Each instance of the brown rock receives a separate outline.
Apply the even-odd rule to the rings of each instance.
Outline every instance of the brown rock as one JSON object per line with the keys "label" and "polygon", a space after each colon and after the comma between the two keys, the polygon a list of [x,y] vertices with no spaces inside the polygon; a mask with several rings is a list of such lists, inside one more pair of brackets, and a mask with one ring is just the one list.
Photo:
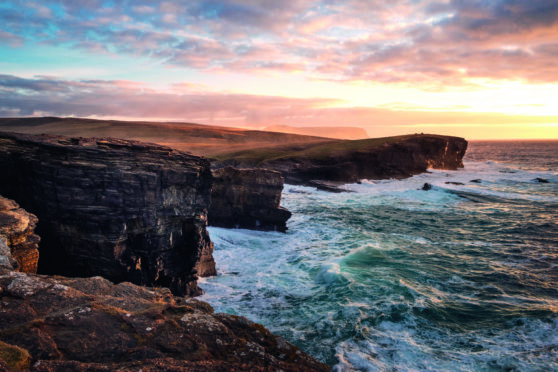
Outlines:
{"label": "brown rock", "polygon": [[38,244],[40,240],[39,236],[34,234],[35,227],[38,221],[37,217],[20,208],[18,204],[13,201],[0,196],[0,236],[5,237],[7,245],[10,247],[11,255],[16,261],[20,271],[32,273],[36,273],[38,264],[39,257]]}
{"label": "brown rock", "polygon": [[213,246],[206,231],[207,209],[209,205],[212,179],[208,160],[163,146],[108,138],[73,138],[50,135],[31,135],[0,133],[0,193],[16,200],[27,210],[38,216],[37,232],[41,237],[39,272],[72,276],[87,276],[100,275],[116,282],[129,281],[143,285],[168,287],[176,294],[196,295],[202,293],[197,284],[196,265],[202,253],[210,256]]}
{"label": "brown rock", "polygon": [[242,317],[214,313],[209,304],[193,299],[173,296],[167,288],[153,288],[141,287],[126,282],[115,285],[100,277],[86,278],[51,277],[10,271],[0,268],[0,286],[4,289],[0,294],[0,366],[13,369],[30,367],[30,371],[59,371],[63,370],[82,371],[170,371],[328,371],[328,367],[305,354],[281,338],[273,335],[265,328]]}

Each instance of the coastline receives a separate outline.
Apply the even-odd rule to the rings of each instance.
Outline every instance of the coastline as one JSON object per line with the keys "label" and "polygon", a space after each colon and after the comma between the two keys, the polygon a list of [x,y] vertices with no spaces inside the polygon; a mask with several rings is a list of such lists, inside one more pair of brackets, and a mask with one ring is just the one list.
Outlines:
{"label": "coastline", "polygon": [[[202,158],[180,152],[164,146],[110,138],[81,138],[50,135],[37,136],[29,135],[3,134],[4,153],[0,162],[9,182],[3,185],[3,190],[39,215],[39,230],[43,240],[42,247],[56,246],[58,250],[74,246],[77,252],[95,253],[95,248],[104,253],[95,259],[112,260],[110,265],[89,265],[80,275],[107,275],[117,282],[133,281],[146,286],[157,284],[166,287],[167,277],[154,276],[155,280],[164,279],[161,283],[149,278],[155,269],[168,276],[168,282],[178,284],[170,287],[176,296],[201,294],[195,285],[196,273],[203,271],[201,266],[192,269],[204,255],[211,259],[212,244],[205,230],[211,183],[204,175],[209,173],[209,162]],[[142,241],[149,242],[155,240],[160,242],[165,255],[174,254],[166,248],[169,241],[171,249],[187,246],[193,252],[186,259],[191,265],[185,268],[189,273],[177,274],[161,265],[157,249],[146,252]],[[44,296],[44,291],[58,284],[45,277],[46,284],[40,284],[43,279],[32,279],[28,273],[27,278],[38,286],[29,293]],[[18,296],[9,288],[14,288],[14,278],[21,278],[8,273],[2,277],[6,280],[2,293],[3,297]],[[71,210],[95,211],[93,220],[86,215],[59,221],[51,216],[71,216]],[[413,169],[419,170],[434,159],[440,163],[439,153],[435,153],[433,158],[421,155],[415,158],[419,166]],[[171,224],[147,220],[134,223],[140,215],[170,218]],[[146,234],[151,234],[152,226],[169,226],[157,232],[162,238],[148,238]],[[68,251],[66,267],[72,267],[72,251]],[[65,195],[63,199],[54,202],[50,195]],[[168,261],[177,267],[183,267],[177,259]],[[438,144],[445,148],[447,153],[447,142],[445,138]],[[191,242],[175,239],[179,235],[184,239],[192,237]],[[185,167],[181,174],[176,167],[178,163]],[[148,197],[151,202],[141,203],[142,197]],[[111,171],[107,171],[106,161],[111,162]],[[115,213],[106,213],[107,208],[115,209]],[[182,300],[171,300],[171,307]],[[60,274],[51,266],[51,274]],[[153,256],[153,260],[146,259],[146,253]],[[139,275],[125,276],[125,271]],[[74,256],[83,261],[82,253]],[[65,239],[57,241],[60,232]],[[70,178],[66,173],[70,170],[74,177]],[[45,221],[53,226],[46,229]],[[116,260],[110,257],[117,251]],[[91,226],[90,221],[96,221],[97,225]],[[419,146],[412,151],[422,151]],[[77,185],[81,193],[75,193]],[[75,208],[82,204],[87,208]],[[109,274],[108,268],[117,274]],[[128,203],[126,194],[132,198]],[[143,210],[141,204],[150,208]],[[395,150],[388,146],[391,154]],[[22,304],[27,304],[24,296]],[[30,319],[26,324],[34,324]],[[114,237],[108,239],[99,236]]]}

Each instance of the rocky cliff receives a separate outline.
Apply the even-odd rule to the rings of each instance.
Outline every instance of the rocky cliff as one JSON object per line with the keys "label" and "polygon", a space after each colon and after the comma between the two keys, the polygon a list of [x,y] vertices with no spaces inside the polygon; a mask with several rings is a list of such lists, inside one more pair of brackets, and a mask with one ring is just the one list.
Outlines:
{"label": "rocky cliff", "polygon": [[13,257],[16,266],[19,271],[31,273],[36,273],[37,269],[39,256],[38,245],[40,238],[33,232],[38,221],[37,217],[20,208],[19,205],[12,200],[0,196],[0,235],[5,241],[6,246],[10,251],[10,256],[6,255],[3,257]]}
{"label": "rocky cliff", "polygon": [[417,134],[405,136],[348,141],[340,141],[307,146],[303,148],[299,146],[286,146],[282,150],[256,149],[222,155],[217,165],[224,166],[231,165],[243,167],[263,167],[281,172],[286,183],[312,185],[322,181],[345,183],[356,182],[362,179],[404,178],[424,172],[429,168],[454,170],[463,166],[462,160],[467,148],[467,141],[462,138],[446,136]]}
{"label": "rocky cliff", "polygon": [[195,295],[200,293],[197,283],[196,266],[201,256],[205,255],[205,271],[212,263],[212,244],[206,231],[207,209],[209,205],[212,178],[208,160],[163,146],[106,138],[73,138],[50,135],[31,135],[0,133],[0,193],[18,201],[24,208],[38,217],[37,232],[41,237],[39,272],[75,276],[100,275],[116,282],[129,281],[141,285],[166,287],[181,295]]}
{"label": "rocky cliff", "polygon": [[30,370],[37,371],[201,371],[328,371],[328,367],[303,353],[280,337],[274,336],[265,328],[242,317],[215,313],[209,304],[192,299],[172,295],[169,289],[141,287],[125,282],[116,285],[101,277],[79,278],[52,277],[14,271],[10,252],[4,236],[0,236],[0,371]]}
{"label": "rocky cliff", "polygon": [[264,230],[287,231],[286,222],[291,216],[291,212],[279,206],[284,183],[284,179],[279,172],[263,169],[237,169],[230,166],[213,171],[214,180],[208,219],[210,225],[215,226]]}

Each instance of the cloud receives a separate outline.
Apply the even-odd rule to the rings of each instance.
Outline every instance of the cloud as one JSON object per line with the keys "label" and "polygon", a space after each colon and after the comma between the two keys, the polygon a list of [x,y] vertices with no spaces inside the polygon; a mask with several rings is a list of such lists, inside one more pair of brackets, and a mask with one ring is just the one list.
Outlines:
{"label": "cloud", "polygon": [[28,116],[37,113],[41,115],[73,116],[136,117],[193,121],[197,120],[207,123],[219,123],[231,117],[239,118],[234,122],[238,125],[257,125],[288,116],[292,113],[333,102],[327,99],[295,99],[237,94],[224,94],[196,90],[199,86],[184,84],[175,84],[180,90],[174,89],[169,92],[152,90],[143,84],[126,81],[92,80],[72,81],[41,77],[30,79],[9,75],[0,75],[0,105],[2,109],[18,116]]}
{"label": "cloud", "polygon": [[12,33],[3,31],[0,30],[0,44],[8,45],[12,47],[17,47],[23,45],[24,39],[21,37]]}
{"label": "cloud", "polygon": [[349,0],[342,2],[323,0],[296,0],[285,2],[266,0],[217,0],[158,2],[117,0],[110,3],[102,0],[27,1],[11,1],[0,13],[0,42],[14,48],[26,44],[41,44],[56,45],[85,50],[90,53],[109,53],[145,56],[169,65],[207,71],[225,71],[241,73],[289,72],[304,72],[308,78],[341,81],[366,81],[446,87],[459,86],[477,78],[554,82],[558,81],[555,45],[558,32],[558,3],[554,0],[447,0],[433,1],[396,0],[388,2],[373,0]]}
{"label": "cloud", "polygon": [[318,98],[307,99],[241,94],[229,94],[209,91],[198,85],[178,82],[168,91],[155,90],[142,83],[120,80],[65,80],[48,77],[23,78],[11,75],[0,75],[0,116],[64,116],[153,120],[167,120],[232,126],[262,128],[273,124],[301,126],[358,126],[366,129],[371,136],[378,137],[399,134],[434,131],[438,133],[475,137],[490,129],[498,136],[504,132],[512,138],[516,127],[527,132],[529,128],[539,125],[555,128],[558,124],[558,116],[547,116],[508,115],[493,113],[474,113],[459,111],[447,111],[427,112],[412,108],[367,108],[363,107],[333,108],[337,100]]}

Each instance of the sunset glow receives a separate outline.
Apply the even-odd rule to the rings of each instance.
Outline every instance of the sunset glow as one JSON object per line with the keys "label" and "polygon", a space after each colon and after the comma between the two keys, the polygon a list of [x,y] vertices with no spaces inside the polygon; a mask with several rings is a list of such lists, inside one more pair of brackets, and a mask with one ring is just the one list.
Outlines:
{"label": "sunset glow", "polygon": [[0,6],[0,117],[25,116],[57,116],[180,121],[254,128],[278,124],[294,126],[359,126],[373,137],[422,132],[456,135],[469,139],[558,138],[558,4],[555,0],[473,1],[370,1],[352,0],[341,2],[298,0],[284,2],[257,0],[154,2],[150,1],[48,0],[40,1],[5,1]]}

